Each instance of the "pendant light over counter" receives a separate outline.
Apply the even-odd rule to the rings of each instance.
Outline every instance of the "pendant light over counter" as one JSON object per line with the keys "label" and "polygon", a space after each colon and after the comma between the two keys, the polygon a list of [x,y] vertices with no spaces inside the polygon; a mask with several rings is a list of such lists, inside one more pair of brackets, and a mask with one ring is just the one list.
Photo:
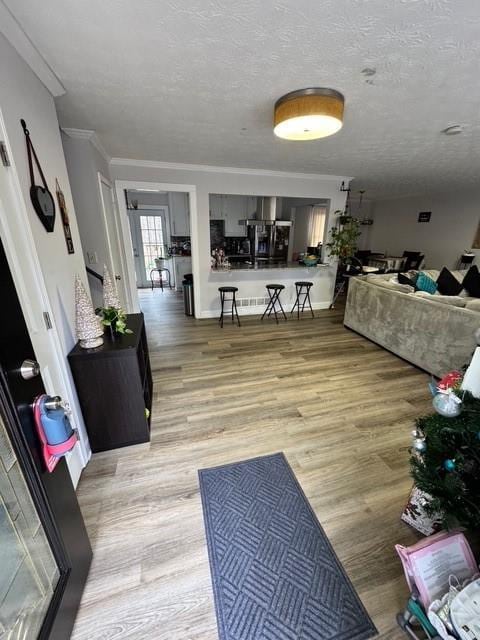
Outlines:
{"label": "pendant light over counter", "polygon": [[341,129],[343,122],[344,98],[342,94],[335,90],[326,88],[309,88],[291,92],[281,97],[275,104],[274,121],[274,134],[283,139],[300,141],[317,139],[333,135]]}

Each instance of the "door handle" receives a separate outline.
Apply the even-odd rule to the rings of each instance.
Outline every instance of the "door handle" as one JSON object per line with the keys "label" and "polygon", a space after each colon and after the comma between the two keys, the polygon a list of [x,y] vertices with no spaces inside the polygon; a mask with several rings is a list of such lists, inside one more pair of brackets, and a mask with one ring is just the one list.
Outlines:
{"label": "door handle", "polygon": [[121,276],[119,275],[115,275],[115,279],[119,281],[121,280]]}
{"label": "door handle", "polygon": [[20,373],[23,379],[28,380],[32,379],[40,374],[40,367],[39,363],[31,359],[25,359],[22,363],[20,367]]}

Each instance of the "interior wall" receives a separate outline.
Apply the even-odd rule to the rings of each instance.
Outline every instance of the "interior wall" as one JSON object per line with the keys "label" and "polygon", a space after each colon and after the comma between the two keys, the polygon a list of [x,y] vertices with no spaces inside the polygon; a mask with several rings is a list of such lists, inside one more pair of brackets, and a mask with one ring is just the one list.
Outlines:
{"label": "interior wall", "polygon": [[140,209],[142,205],[154,206],[156,205],[165,206],[169,206],[169,200],[168,193],[158,192],[133,192],[133,191],[129,193],[129,201],[136,200]]}
{"label": "interior wall", "polygon": [[[82,242],[84,263],[99,274],[103,274],[103,266],[109,262],[98,179],[98,171],[110,181],[110,172],[109,165],[105,159],[87,138],[72,137],[62,131],[62,140],[79,230]],[[95,307],[102,306],[103,291],[100,281],[90,276],[89,280],[92,300]],[[96,255],[96,263],[89,260],[89,255]]]}
{"label": "interior wall", "polygon": [[[197,235],[199,253],[198,257],[199,279],[198,287],[195,291],[197,297],[195,304],[197,317],[208,317],[216,313],[219,305],[218,296],[218,279],[215,272],[210,271],[209,193],[220,193],[256,196],[273,195],[287,197],[322,199],[330,200],[331,211],[343,208],[345,203],[345,193],[340,191],[341,181],[350,179],[341,176],[295,177],[288,175],[272,175],[249,172],[243,173],[234,171],[194,168],[169,168],[147,163],[114,159],[111,164],[111,175],[114,180],[152,182],[160,183],[194,185],[196,189],[196,199],[198,216],[196,229],[192,227],[192,239]],[[335,270],[329,270],[329,276],[324,278],[321,291],[318,295],[327,307],[333,290]],[[259,282],[249,295],[256,296],[265,295],[264,283]],[[192,242],[192,254],[195,247]],[[236,272],[231,272],[233,279]]]}
{"label": "interior wall", "polygon": [[[370,228],[370,249],[385,251],[392,255],[402,255],[404,250],[421,251],[425,254],[425,264],[428,268],[439,269],[443,266],[454,269],[463,251],[471,248],[480,219],[480,189],[464,191],[434,196],[423,196],[377,201],[374,206],[374,223]],[[418,213],[422,211],[432,211],[431,221],[427,223],[418,223]]]}
{"label": "interior wall", "polygon": [[[77,272],[85,280],[85,274],[82,248],[61,141],[57,116],[52,96],[4,37],[0,34],[0,84],[1,88],[0,103],[12,155],[12,163],[18,174],[22,197],[33,237],[55,324],[64,357],[62,372],[58,376],[66,381],[67,387],[51,390],[65,397],[71,404],[74,422],[88,448],[88,441],[70,370],[65,357],[76,342],[75,330],[74,279]],[[47,233],[32,207],[29,191],[30,183],[25,137],[20,124],[21,117],[25,119],[48,185],[55,198],[55,182],[57,178],[63,191],[68,209],[70,226],[75,253],[68,254],[58,205],[54,232]],[[15,247],[8,248],[14,251]]]}

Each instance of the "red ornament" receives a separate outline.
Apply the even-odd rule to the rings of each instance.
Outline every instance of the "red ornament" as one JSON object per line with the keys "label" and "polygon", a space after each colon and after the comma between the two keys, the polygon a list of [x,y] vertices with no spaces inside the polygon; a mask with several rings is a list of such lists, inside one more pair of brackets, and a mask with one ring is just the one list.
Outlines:
{"label": "red ornament", "polygon": [[461,381],[463,377],[462,373],[458,371],[452,371],[444,376],[439,382],[437,387],[442,390],[446,390],[458,386]]}

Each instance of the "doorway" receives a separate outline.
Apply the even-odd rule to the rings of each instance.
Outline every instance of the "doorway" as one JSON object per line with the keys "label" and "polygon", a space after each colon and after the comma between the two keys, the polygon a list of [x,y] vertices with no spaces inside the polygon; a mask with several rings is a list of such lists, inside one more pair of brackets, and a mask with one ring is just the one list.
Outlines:
{"label": "doorway", "polygon": [[[170,311],[183,306],[184,292],[184,280],[188,281],[188,293],[193,289],[191,284],[193,276],[190,214],[191,210],[191,200],[189,191],[138,189],[123,189],[123,200],[126,205],[135,274],[136,290],[141,290],[139,298],[140,307],[145,306],[147,292],[150,296],[148,303],[150,311],[154,305],[160,314],[166,310],[166,306],[170,305]],[[191,306],[185,305],[185,313],[190,312]]]}
{"label": "doorway", "polygon": [[171,276],[172,290],[168,286],[168,276],[164,274],[163,285],[167,280],[167,286],[163,288],[163,304],[168,304],[168,300],[178,299],[182,297],[183,280],[185,275],[193,274],[193,294],[195,310],[200,308],[198,234],[196,185],[184,184],[120,180],[115,182],[116,198],[120,212],[122,244],[125,249],[126,269],[131,303],[128,308],[135,313],[141,309],[139,290],[142,295],[151,294],[159,300],[162,295],[162,291],[158,281],[154,283],[153,290],[151,280],[149,289],[140,290],[137,286],[134,249],[134,239],[132,234],[129,215],[131,211],[147,210],[151,214],[152,208],[167,207],[164,238],[169,237],[166,244],[168,249],[174,248],[173,252],[169,251],[165,256]]}

